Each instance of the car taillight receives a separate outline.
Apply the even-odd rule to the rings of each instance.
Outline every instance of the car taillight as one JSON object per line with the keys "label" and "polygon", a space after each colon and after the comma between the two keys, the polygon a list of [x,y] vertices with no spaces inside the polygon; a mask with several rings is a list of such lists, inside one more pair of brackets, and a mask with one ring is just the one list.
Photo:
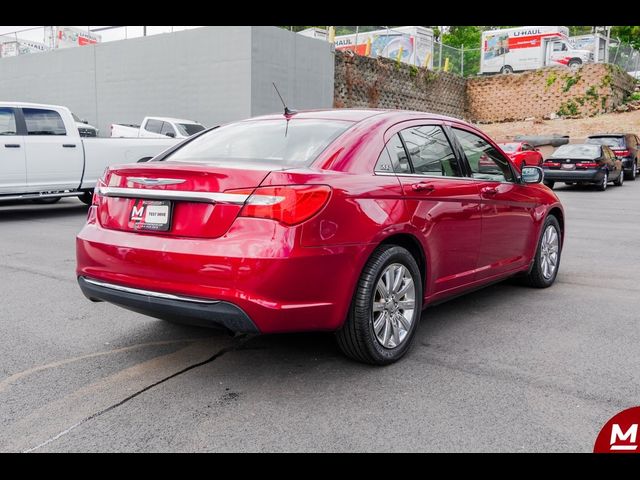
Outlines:
{"label": "car taillight", "polygon": [[312,217],[322,209],[329,199],[331,192],[331,187],[324,185],[293,185],[289,186],[279,186],[259,187],[255,189],[239,189],[227,190],[225,193],[250,194],[238,216],[270,219],[278,221],[286,225],[296,225]]}
{"label": "car taillight", "polygon": [[629,156],[630,152],[627,150],[613,150],[613,151],[617,158],[618,157],[625,157]]}
{"label": "car taillight", "polygon": [[543,164],[544,167],[559,167],[560,165],[560,163],[559,162],[545,161]]}
{"label": "car taillight", "polygon": [[576,163],[576,167],[579,168],[595,168],[599,166],[599,163],[595,162],[578,162],[580,163]]}

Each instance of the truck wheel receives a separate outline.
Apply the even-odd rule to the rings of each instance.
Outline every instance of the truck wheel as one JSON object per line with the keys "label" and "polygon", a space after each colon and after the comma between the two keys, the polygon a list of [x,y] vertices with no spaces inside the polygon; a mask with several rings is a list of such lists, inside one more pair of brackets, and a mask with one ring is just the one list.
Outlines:
{"label": "truck wheel", "polygon": [[61,200],[61,197],[47,197],[49,198],[32,199],[33,203],[40,204],[52,204],[56,203]]}
{"label": "truck wheel", "polygon": [[513,74],[514,72],[513,68],[509,65],[506,65],[502,67],[500,71],[501,74]]}
{"label": "truck wheel", "polygon": [[582,61],[578,59],[573,59],[568,63],[568,67],[573,71],[575,71],[582,66]]}
{"label": "truck wheel", "polygon": [[78,196],[79,200],[85,204],[87,205],[91,205],[92,204],[93,196],[93,191],[87,191],[80,195]]}

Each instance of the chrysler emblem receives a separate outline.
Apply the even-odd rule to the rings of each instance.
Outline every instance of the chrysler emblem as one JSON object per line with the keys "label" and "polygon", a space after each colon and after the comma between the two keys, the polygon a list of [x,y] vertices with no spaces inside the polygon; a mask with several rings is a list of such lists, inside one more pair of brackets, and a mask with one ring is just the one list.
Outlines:
{"label": "chrysler emblem", "polygon": [[129,177],[128,181],[149,186],[164,185],[171,185],[184,183],[187,180],[183,179],[159,178]]}

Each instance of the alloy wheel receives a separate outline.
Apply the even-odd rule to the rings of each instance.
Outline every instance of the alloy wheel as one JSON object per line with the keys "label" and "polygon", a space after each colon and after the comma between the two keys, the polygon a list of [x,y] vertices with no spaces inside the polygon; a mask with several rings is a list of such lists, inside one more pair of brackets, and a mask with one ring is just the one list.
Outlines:
{"label": "alloy wheel", "polygon": [[374,333],[379,344],[385,348],[390,349],[396,348],[404,342],[411,328],[416,304],[416,291],[413,279],[409,270],[403,265],[399,263],[393,263],[386,267],[377,283],[372,305],[372,319]]}
{"label": "alloy wheel", "polygon": [[543,277],[548,280],[548,279],[552,278],[557,268],[559,248],[559,238],[557,230],[553,225],[549,225],[546,229],[543,235],[540,248],[540,261]]}

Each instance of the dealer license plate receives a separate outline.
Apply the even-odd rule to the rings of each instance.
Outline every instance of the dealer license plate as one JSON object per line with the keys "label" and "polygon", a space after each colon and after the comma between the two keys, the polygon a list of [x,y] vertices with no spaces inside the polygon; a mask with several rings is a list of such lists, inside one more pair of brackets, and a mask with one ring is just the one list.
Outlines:
{"label": "dealer license plate", "polygon": [[171,223],[172,202],[167,200],[148,200],[138,199],[133,202],[130,213],[129,226],[134,230],[157,231],[169,231]]}

